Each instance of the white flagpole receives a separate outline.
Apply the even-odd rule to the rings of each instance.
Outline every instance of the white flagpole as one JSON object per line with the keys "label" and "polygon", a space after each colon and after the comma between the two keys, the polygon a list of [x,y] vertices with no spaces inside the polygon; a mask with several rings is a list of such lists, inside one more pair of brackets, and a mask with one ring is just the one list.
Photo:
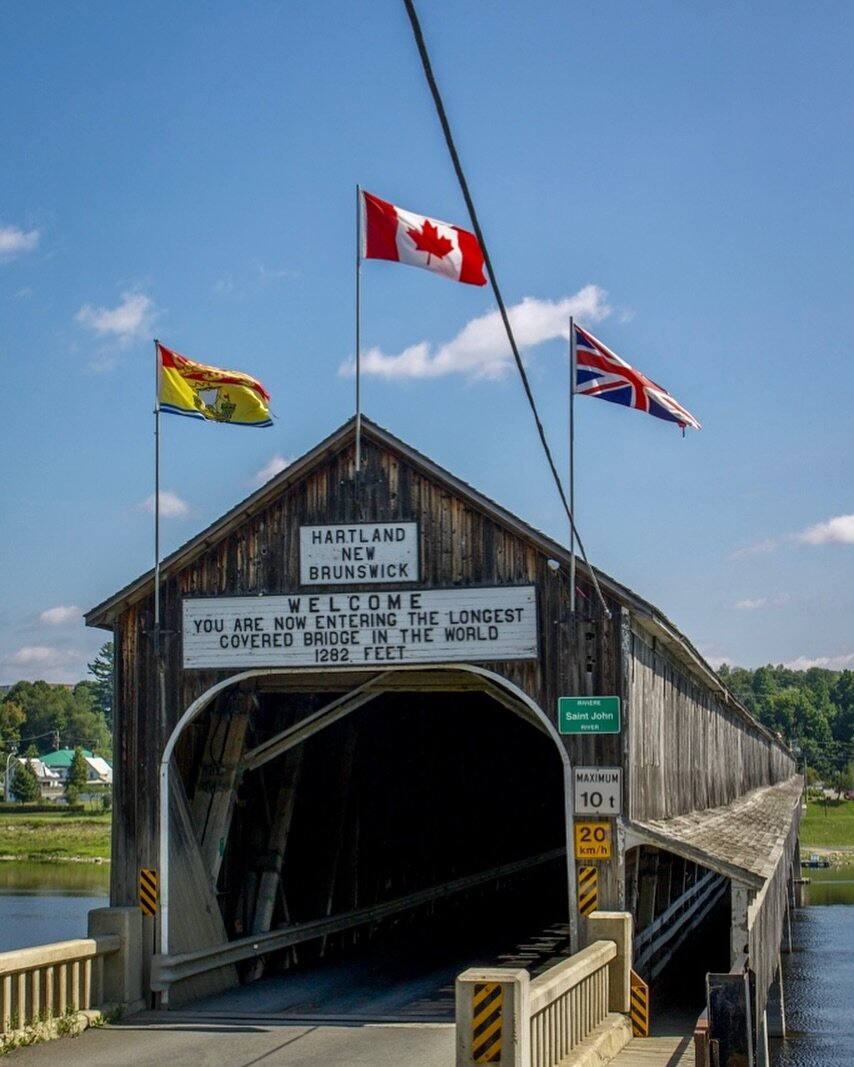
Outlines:
{"label": "white flagpole", "polygon": [[356,253],[355,336],[356,420],[355,453],[355,487],[357,508],[360,507],[359,495],[361,460],[361,384],[360,377],[361,369],[360,365],[361,329],[361,294],[362,226],[361,222],[362,208],[362,196],[360,187],[357,183],[356,190]]}
{"label": "white flagpole", "polygon": [[570,315],[569,324],[569,352],[570,374],[569,405],[569,491],[570,525],[570,611],[573,628],[575,623],[576,601],[576,572],[575,531],[576,527],[574,493],[574,399],[577,369],[577,362],[574,323],[574,318]]}

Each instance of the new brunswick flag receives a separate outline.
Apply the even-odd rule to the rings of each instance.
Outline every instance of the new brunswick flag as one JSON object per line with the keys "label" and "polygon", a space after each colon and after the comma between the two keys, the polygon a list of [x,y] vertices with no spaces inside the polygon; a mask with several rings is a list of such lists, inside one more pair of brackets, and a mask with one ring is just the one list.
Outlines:
{"label": "new brunswick flag", "polygon": [[259,381],[244,373],[222,369],[195,362],[158,343],[159,378],[158,393],[160,411],[213,421],[252,426],[273,426],[269,410],[270,396]]}

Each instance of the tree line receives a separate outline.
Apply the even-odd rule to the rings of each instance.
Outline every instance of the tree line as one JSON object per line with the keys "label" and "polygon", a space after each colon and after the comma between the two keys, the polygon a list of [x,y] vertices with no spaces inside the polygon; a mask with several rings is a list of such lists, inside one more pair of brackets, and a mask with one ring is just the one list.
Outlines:
{"label": "tree line", "polygon": [[20,681],[8,688],[0,701],[0,751],[7,756],[14,752],[21,756],[38,757],[61,748],[82,748],[110,760],[112,753],[112,723],[113,705],[112,684],[113,646],[109,641],[100,650],[94,661],[87,666],[92,677],[71,686],[53,685],[43,681]]}
{"label": "tree line", "polygon": [[753,670],[724,664],[717,672],[721,680],[761,723],[782,737],[796,752],[811,781],[821,780],[842,790],[854,789],[854,670],[835,671],[819,668],[800,671],[770,664]]}

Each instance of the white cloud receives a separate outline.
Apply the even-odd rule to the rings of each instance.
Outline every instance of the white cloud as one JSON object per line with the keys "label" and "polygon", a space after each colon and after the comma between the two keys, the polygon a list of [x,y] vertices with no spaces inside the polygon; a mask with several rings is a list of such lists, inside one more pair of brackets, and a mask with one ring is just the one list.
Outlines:
{"label": "white cloud", "polygon": [[[175,493],[167,490],[161,490],[159,495],[160,503],[160,516],[167,518],[182,518],[188,516],[190,512],[190,506]],[[151,494],[140,506],[154,515],[156,502],[155,495]]]}
{"label": "white cloud", "polygon": [[157,314],[154,303],[148,296],[142,293],[130,291],[122,294],[122,301],[113,309],[84,305],[76,314],[75,321],[82,326],[93,331],[97,336],[117,340],[120,345],[125,346],[137,340],[151,337]]}
{"label": "white cloud", "polygon": [[727,557],[731,560],[759,555],[771,554],[776,551],[778,544],[777,540],[773,538],[768,538],[736,550]]}
{"label": "white cloud", "polygon": [[[471,321],[450,341],[434,349],[428,341],[413,345],[396,355],[387,355],[376,347],[361,355],[361,372],[391,379],[408,379],[431,378],[457,373],[465,374],[472,379],[499,379],[513,367],[513,358],[499,311],[493,310]],[[550,301],[527,297],[507,311],[518,346],[523,350],[560,337],[568,337],[569,316],[580,316],[589,321],[599,321],[610,314],[606,292],[594,285],[588,285],[575,294],[557,301]],[[354,364],[351,359],[339,368],[340,375],[354,374]]]}
{"label": "white cloud", "polygon": [[[103,635],[88,638],[80,648],[60,648],[49,645],[27,645],[0,657],[0,677],[5,685],[21,680],[41,680],[55,684],[74,684],[87,677],[87,665],[94,657],[99,643],[103,643]],[[86,650],[88,644],[93,646]]]}
{"label": "white cloud", "polygon": [[284,279],[294,279],[300,277],[300,272],[296,270],[291,269],[269,268],[257,260],[254,265],[258,279],[263,284],[269,283]]}
{"label": "white cloud", "polygon": [[772,598],[764,597],[753,599],[744,599],[737,602],[734,605],[735,610],[744,611],[752,611],[769,607],[778,607],[787,603],[789,599],[788,594],[782,594]]}
{"label": "white cloud", "polygon": [[35,667],[41,669],[63,667],[77,658],[77,653],[67,650],[62,650],[47,646],[25,646],[6,657],[6,662],[15,666],[29,668]]}
{"label": "white cloud", "polygon": [[36,229],[25,232],[14,226],[0,227],[0,261],[11,259],[26,252],[34,250],[37,246],[40,239],[40,231]]}
{"label": "white cloud", "polygon": [[80,608],[74,604],[69,606],[59,606],[45,610],[39,616],[39,621],[47,625],[56,626],[60,626],[80,621],[82,616]]}
{"label": "white cloud", "polygon": [[292,461],[285,458],[278,454],[275,454],[268,463],[253,476],[249,483],[252,486],[257,488],[264,484],[276,475],[289,466]]}
{"label": "white cloud", "polygon": [[854,544],[854,513],[835,517],[806,529],[793,536],[795,540],[812,545],[821,545],[833,543]]}
{"label": "white cloud", "polygon": [[802,671],[815,667],[833,670],[842,670],[854,668],[854,652],[835,656],[808,657],[803,655],[783,665],[790,669]]}
{"label": "white cloud", "polygon": [[745,611],[749,611],[756,610],[766,605],[768,602],[767,598],[759,598],[754,600],[746,599],[736,602],[734,606],[736,610]]}

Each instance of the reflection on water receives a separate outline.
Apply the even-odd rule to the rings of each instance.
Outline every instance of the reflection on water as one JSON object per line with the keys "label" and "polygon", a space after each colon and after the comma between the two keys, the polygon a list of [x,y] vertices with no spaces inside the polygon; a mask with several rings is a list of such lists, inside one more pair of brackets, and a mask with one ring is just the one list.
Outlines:
{"label": "reflection on water", "polygon": [[824,870],[805,870],[803,874],[811,880],[804,897],[808,906],[796,912],[793,924],[794,952],[783,956],[784,988],[789,1036],[785,1042],[775,1043],[772,1058],[774,1067],[851,1067],[854,1062],[854,969],[854,910],[854,866]]}
{"label": "reflection on water", "polygon": [[109,895],[109,864],[46,864],[22,862],[0,862],[0,952],[86,936],[88,911],[105,906]]}

